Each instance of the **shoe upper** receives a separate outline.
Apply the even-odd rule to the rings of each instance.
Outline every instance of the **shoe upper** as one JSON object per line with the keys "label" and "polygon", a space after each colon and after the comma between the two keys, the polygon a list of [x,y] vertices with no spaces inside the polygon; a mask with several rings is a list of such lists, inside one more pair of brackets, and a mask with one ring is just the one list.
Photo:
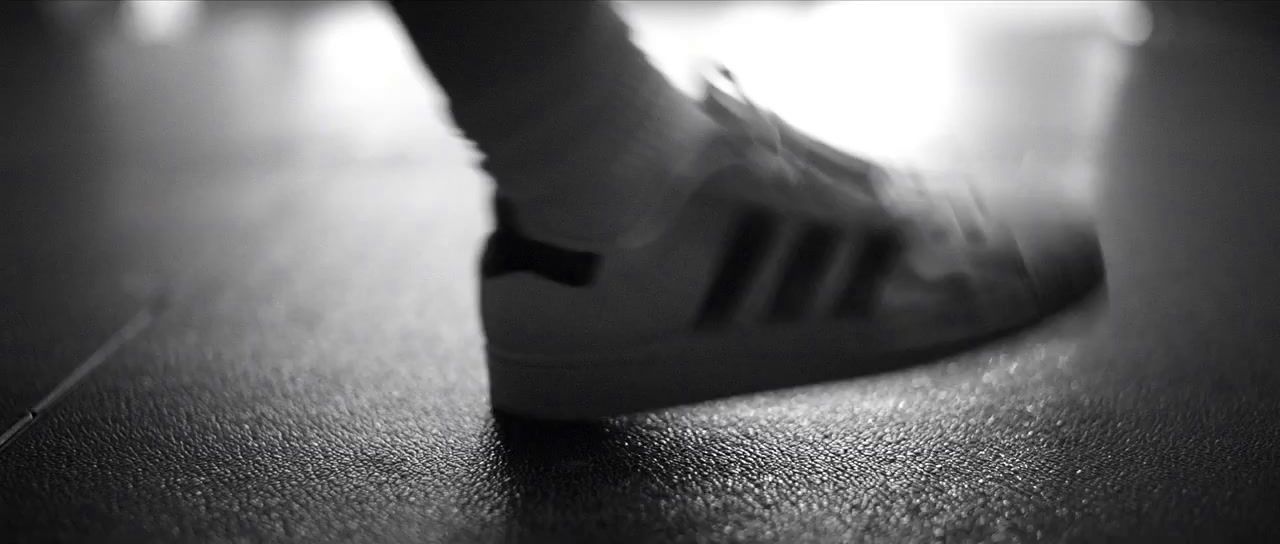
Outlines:
{"label": "shoe upper", "polygon": [[570,251],[525,238],[508,212],[498,209],[498,227],[487,246],[483,264],[482,311],[491,349],[530,354],[574,354],[637,346],[725,327],[767,328],[807,323],[873,322],[887,330],[906,330],[927,343],[927,329],[941,325],[970,327],[975,336],[1029,321],[1079,297],[1101,278],[1101,254],[1087,213],[1054,190],[1055,183],[1002,185],[999,190],[980,188],[962,176],[895,171],[835,149],[802,133],[733,91],[709,84],[703,109],[724,127],[724,136],[707,151],[710,173],[657,239],[643,246],[592,253]]}

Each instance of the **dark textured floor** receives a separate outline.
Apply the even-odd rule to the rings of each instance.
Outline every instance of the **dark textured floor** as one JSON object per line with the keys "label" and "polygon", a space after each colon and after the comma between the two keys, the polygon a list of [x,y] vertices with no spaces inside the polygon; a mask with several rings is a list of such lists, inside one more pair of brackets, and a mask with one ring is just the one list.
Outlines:
{"label": "dark textured floor", "polygon": [[[1031,331],[946,360],[843,382],[745,397],[591,424],[551,425],[496,417],[489,411],[475,303],[474,259],[485,228],[487,183],[445,119],[442,100],[382,6],[359,4],[223,5],[206,8],[192,33],[170,38],[153,15],[94,8],[54,29],[8,32],[0,56],[5,118],[0,130],[0,429],[42,408],[0,451],[0,541],[657,541],[1275,540],[1280,506],[1280,339],[1280,216],[1280,152],[1280,55],[1264,38],[1211,25],[1159,30],[1143,48],[1119,45],[1086,16],[1011,17],[911,51],[928,70],[877,63],[873,40],[914,39],[878,34],[855,13],[782,10],[827,29],[770,56],[739,43],[745,74],[778,109],[825,138],[925,161],[935,159],[1025,184],[1042,177],[1094,188],[1109,277],[1104,294]],[[740,29],[778,15],[722,8],[682,9],[667,5],[627,7],[660,64],[678,73],[674,52],[706,28]],[[86,363],[97,367],[53,403],[41,401]],[[787,63],[817,42],[822,63]],[[895,91],[911,100],[874,104]]]}

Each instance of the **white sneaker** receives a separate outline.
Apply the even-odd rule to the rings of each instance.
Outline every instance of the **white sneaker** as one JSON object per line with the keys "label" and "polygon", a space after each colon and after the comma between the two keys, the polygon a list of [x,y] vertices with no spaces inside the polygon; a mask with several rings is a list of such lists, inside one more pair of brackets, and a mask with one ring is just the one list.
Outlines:
{"label": "white sneaker", "polygon": [[706,151],[711,172],[653,240],[639,247],[589,253],[557,247],[524,237],[506,204],[498,201],[498,226],[488,242],[482,265],[482,313],[487,336],[492,403],[500,411],[550,420],[596,418],[862,374],[905,359],[934,354],[1033,322],[1089,292],[1103,277],[1100,250],[1089,218],[1038,186],[983,194],[965,184],[939,190],[930,178],[896,173],[823,145],[726,90],[709,85],[703,109],[724,127],[725,135]]}

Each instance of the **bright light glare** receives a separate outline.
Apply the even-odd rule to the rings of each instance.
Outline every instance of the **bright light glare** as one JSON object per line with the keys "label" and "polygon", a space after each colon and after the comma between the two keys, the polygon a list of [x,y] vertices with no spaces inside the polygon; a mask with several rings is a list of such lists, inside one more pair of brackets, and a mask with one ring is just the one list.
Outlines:
{"label": "bright light glare", "polygon": [[[803,11],[782,3],[746,2],[710,16],[683,17],[702,24],[700,33],[683,27],[693,25],[672,11],[644,10],[642,5],[622,4],[637,29],[637,39],[655,61],[684,90],[697,94],[697,87],[688,83],[688,72],[712,59],[733,69],[749,96],[805,131],[844,149],[890,161],[913,161],[935,149],[960,145],[980,108],[995,108],[994,115],[1014,120],[1016,104],[999,105],[987,72],[997,63],[1019,58],[1015,51],[997,55],[980,49],[992,39],[1007,41],[1009,47],[1054,43],[1055,50],[1070,52],[1052,59],[1059,67],[1043,66],[1054,73],[1038,77],[1020,67],[1027,78],[1043,77],[1083,91],[1061,93],[1073,103],[1060,116],[1051,111],[1039,111],[1053,120],[1091,131],[1105,121],[1090,113],[1108,114],[1118,79],[1114,67],[1125,46],[1141,44],[1151,32],[1151,17],[1139,2],[828,2]],[[1033,78],[1018,84],[1036,84]]]}
{"label": "bright light glare", "polygon": [[202,9],[202,2],[195,0],[128,0],[120,6],[119,16],[122,26],[133,38],[145,43],[152,43],[168,41],[182,37],[194,29],[199,21]]}
{"label": "bright light glare", "polygon": [[821,7],[796,24],[783,28],[764,26],[743,30],[738,40],[720,45],[719,57],[736,70],[748,93],[803,129],[840,146],[879,156],[892,156],[904,150],[915,149],[937,136],[937,132],[948,124],[956,87],[955,31],[935,4],[925,3],[838,2]]}
{"label": "bright light glare", "polygon": [[299,45],[301,76],[299,87],[303,94],[299,121],[314,133],[327,134],[356,155],[379,155],[410,142],[417,143],[440,135],[422,133],[424,127],[439,128],[422,122],[440,115],[436,110],[440,100],[435,87],[430,85],[411,44],[386,7],[355,3],[335,6],[309,21],[304,35]]}
{"label": "bright light glare", "polygon": [[1152,34],[1154,29],[1154,19],[1149,7],[1142,3],[1133,1],[1111,3],[1104,14],[1104,23],[1111,32],[1116,40],[1126,45],[1139,46],[1146,42]]}

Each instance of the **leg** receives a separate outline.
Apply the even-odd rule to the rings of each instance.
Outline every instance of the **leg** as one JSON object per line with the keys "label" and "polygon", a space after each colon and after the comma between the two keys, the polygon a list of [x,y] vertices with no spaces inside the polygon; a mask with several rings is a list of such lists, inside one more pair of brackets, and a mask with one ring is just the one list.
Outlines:
{"label": "leg", "polygon": [[485,155],[484,167],[496,181],[499,196],[510,203],[523,230],[540,239],[575,248],[597,249],[627,242],[663,203],[688,195],[693,183],[674,174],[709,138],[715,126],[691,99],[676,91],[630,41],[627,27],[606,3],[597,1],[552,2],[403,2],[394,4],[421,55],[448,96],[455,122]]}

